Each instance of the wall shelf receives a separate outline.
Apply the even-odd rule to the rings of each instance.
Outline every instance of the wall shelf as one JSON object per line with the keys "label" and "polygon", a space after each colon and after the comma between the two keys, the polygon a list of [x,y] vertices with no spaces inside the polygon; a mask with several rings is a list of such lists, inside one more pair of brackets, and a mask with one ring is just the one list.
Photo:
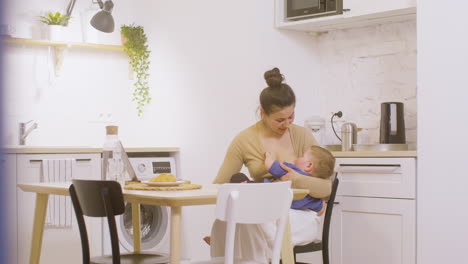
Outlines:
{"label": "wall shelf", "polygon": [[97,49],[104,50],[108,50],[123,51],[123,46],[119,45],[96,44],[90,43],[71,42],[61,41],[56,41],[44,40],[34,39],[14,38],[6,37],[1,40],[6,43],[17,44],[29,45],[48,46],[55,47],[76,48]]}
{"label": "wall shelf", "polygon": [[96,44],[90,43],[70,42],[64,41],[57,41],[34,39],[15,38],[7,37],[2,37],[1,41],[8,44],[30,45],[41,46],[48,46],[54,48],[54,58],[55,72],[55,76],[59,76],[62,63],[63,63],[64,53],[67,48],[74,48],[93,49],[104,50],[119,51],[123,51],[123,46],[121,45]]}

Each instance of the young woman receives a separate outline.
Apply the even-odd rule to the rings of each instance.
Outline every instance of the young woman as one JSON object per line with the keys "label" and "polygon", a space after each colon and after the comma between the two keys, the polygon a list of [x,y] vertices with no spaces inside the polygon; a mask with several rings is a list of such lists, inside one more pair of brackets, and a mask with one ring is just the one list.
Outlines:
{"label": "young woman", "polygon": [[[303,156],[304,151],[309,147],[318,144],[309,130],[303,127],[294,124],[295,94],[289,85],[283,83],[284,78],[277,67],[264,73],[264,77],[268,85],[260,94],[260,104],[261,120],[239,133],[233,140],[228,148],[225,158],[214,183],[228,183],[232,175],[239,172],[244,164],[248,169],[250,176],[257,182],[262,182],[264,177],[271,176],[266,169],[264,163],[264,153],[268,152],[272,154],[276,160],[292,163],[297,158]],[[273,223],[265,225],[238,225],[236,232],[236,244],[235,257],[237,263],[244,262],[268,263],[275,230]],[[298,210],[290,209],[290,220],[292,241],[294,245],[303,245],[319,239],[321,219],[316,212],[308,210]],[[288,167],[282,166],[288,173],[280,178],[281,181],[292,181],[292,188],[308,189],[311,196],[318,198],[324,198],[330,195],[332,182],[328,179],[324,179],[302,175]],[[211,253],[212,257],[224,256],[225,222],[216,221],[213,225],[211,237]]]}

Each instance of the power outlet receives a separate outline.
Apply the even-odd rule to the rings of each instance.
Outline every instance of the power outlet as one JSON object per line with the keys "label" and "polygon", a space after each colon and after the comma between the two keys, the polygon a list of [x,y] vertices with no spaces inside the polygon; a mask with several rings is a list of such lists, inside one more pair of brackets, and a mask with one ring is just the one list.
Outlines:
{"label": "power outlet", "polygon": [[94,119],[90,120],[90,123],[96,123],[105,124],[114,123],[114,118],[112,113],[110,112],[102,112],[97,114]]}

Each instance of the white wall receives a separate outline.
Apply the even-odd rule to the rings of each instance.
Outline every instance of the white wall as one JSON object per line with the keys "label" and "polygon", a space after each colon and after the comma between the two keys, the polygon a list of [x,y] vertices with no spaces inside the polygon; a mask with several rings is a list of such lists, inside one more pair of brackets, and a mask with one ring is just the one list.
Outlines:
{"label": "white wall", "polygon": [[[355,122],[362,130],[358,134],[358,144],[374,144],[379,142],[380,112],[380,106],[382,102],[396,101],[404,103],[406,138],[408,143],[415,144],[416,142],[416,21],[407,21],[405,22],[379,25],[343,30],[332,31],[317,37],[318,49],[313,51],[319,55],[319,63],[321,71],[320,78],[311,85],[315,97],[319,99],[310,102],[327,121],[326,135],[323,139],[323,144],[340,144],[331,129],[330,125],[331,112],[343,111],[343,118],[334,120]],[[335,129],[339,129],[342,123],[338,123]]]}
{"label": "white wall", "polygon": [[466,188],[468,181],[465,165],[468,160],[466,154],[468,147],[468,142],[465,138],[468,128],[466,104],[468,76],[468,38],[466,32],[468,3],[463,1],[457,1],[456,6],[449,13],[441,12],[439,1],[418,1],[418,8],[417,34],[418,42],[418,181],[417,197],[418,205],[417,235],[418,247],[417,253],[418,263],[430,264],[434,263],[468,263],[468,228],[466,224],[468,217],[468,212],[465,205],[468,200]]}

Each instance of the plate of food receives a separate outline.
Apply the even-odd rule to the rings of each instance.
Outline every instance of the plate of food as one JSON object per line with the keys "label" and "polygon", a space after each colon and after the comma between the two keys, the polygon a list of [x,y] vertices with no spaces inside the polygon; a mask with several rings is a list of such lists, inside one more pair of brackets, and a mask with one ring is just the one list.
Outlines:
{"label": "plate of food", "polygon": [[143,181],[141,182],[150,186],[164,187],[173,186],[178,186],[185,182],[184,181],[166,182],[155,182],[147,181]]}
{"label": "plate of food", "polygon": [[185,182],[183,181],[177,181],[176,177],[174,175],[166,173],[161,173],[161,174],[148,180],[149,181],[143,181],[141,182],[150,186],[178,186],[183,183]]}

